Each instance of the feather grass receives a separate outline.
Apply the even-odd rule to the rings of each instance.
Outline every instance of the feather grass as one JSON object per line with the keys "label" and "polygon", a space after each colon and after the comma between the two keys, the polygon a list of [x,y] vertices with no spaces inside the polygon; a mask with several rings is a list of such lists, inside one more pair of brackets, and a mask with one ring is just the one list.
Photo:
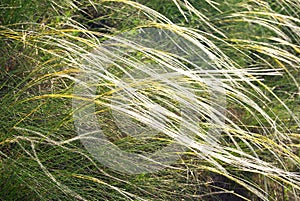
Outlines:
{"label": "feather grass", "polygon": [[[221,3],[206,1],[209,9],[215,10],[216,15],[197,8],[197,3],[190,1],[171,1],[185,20],[180,24],[175,24],[162,13],[137,2],[125,0],[107,0],[81,3],[74,1],[49,2],[53,9],[51,15],[41,23],[34,20],[22,22],[5,17],[1,26],[0,35],[5,68],[1,74],[1,120],[2,131],[0,140],[1,172],[8,176],[14,168],[16,178],[10,181],[5,175],[2,179],[7,191],[15,192],[15,199],[96,200],[214,200],[218,199],[253,200],[298,200],[300,184],[299,171],[299,91],[299,26],[298,3],[293,1],[271,2],[251,1]],[[119,11],[111,14],[118,25],[126,17],[136,20],[134,27],[113,27],[90,30],[86,24],[77,22],[74,16],[82,11],[81,6],[89,5],[99,13],[102,5]],[[89,152],[86,142],[95,141],[101,143],[91,131],[104,131],[107,137],[106,142],[134,157],[143,154],[142,163],[131,164],[122,157],[101,164],[95,155]],[[165,36],[169,37],[165,45],[140,40],[133,35],[142,30],[158,30]],[[162,152],[154,152],[170,145],[181,149],[170,149],[181,156],[166,164],[160,159],[169,156]],[[85,135],[77,135],[75,125],[84,124],[87,119],[92,122],[93,129],[87,129]],[[147,162],[156,164],[160,171],[144,173],[138,171],[148,169]],[[16,15],[13,4],[3,4],[3,9],[12,9],[12,14]],[[108,168],[118,165],[125,170],[121,172]],[[17,186],[12,185],[16,181],[20,182],[21,193],[17,193]],[[178,46],[179,50],[167,49],[170,43]],[[7,199],[12,195],[2,192],[0,198]],[[218,98],[227,100],[211,100],[212,93]],[[140,174],[129,175],[131,169]],[[6,54],[4,47],[12,50]],[[210,117],[214,113],[214,122]],[[95,151],[103,151],[102,147]],[[198,24],[192,24],[197,19]]]}

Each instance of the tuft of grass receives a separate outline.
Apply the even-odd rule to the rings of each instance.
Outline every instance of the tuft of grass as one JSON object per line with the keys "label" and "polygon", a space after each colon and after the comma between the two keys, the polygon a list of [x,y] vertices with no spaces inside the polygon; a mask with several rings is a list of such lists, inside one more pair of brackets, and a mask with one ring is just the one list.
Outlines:
{"label": "tuft of grass", "polygon": [[[300,102],[299,45],[299,14],[300,4],[294,1],[259,1],[237,0],[200,2],[191,0],[139,1],[120,0],[52,1],[48,0],[23,2],[3,0],[1,4],[0,29],[1,58],[0,93],[1,102],[0,113],[0,199],[7,200],[205,200],[298,200],[300,187],[299,168]],[[77,135],[78,123],[85,125],[85,119],[93,120],[93,129],[102,130],[110,143],[127,153],[146,155],[145,161],[154,161],[162,170],[154,172],[140,172],[132,175],[127,173],[133,168],[140,169],[140,163],[129,164],[122,158],[111,158],[107,165],[100,162],[88,148],[87,143],[98,138],[92,133]],[[180,157],[168,164],[158,160],[152,154],[170,145],[181,147],[177,152]],[[152,37],[165,36],[163,45],[160,40],[147,42],[146,37]],[[210,99],[213,91],[217,98],[226,97],[226,103]],[[125,170],[121,172],[109,167],[113,164]],[[207,82],[208,78],[214,80],[221,89]],[[90,89],[97,93],[87,93]],[[178,49],[174,51],[174,42]],[[211,120],[212,113],[215,119]]]}

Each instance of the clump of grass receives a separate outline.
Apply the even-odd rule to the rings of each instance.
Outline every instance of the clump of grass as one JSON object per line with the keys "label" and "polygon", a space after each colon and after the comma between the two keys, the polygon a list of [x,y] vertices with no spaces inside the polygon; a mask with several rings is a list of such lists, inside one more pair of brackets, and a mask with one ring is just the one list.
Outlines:
{"label": "clump of grass", "polygon": [[[0,199],[9,200],[19,199],[36,200],[216,200],[298,200],[300,184],[299,171],[299,80],[299,5],[295,2],[251,1],[199,2],[193,1],[166,1],[166,5],[172,5],[169,10],[153,1],[141,4],[134,1],[109,0],[105,1],[49,1],[24,3],[4,2],[0,30],[2,62],[0,93],[2,106],[0,110],[1,120],[0,150],[1,156],[1,188]],[[78,123],[85,125],[84,117],[94,120],[92,128],[84,131],[103,130],[108,142],[131,154],[148,154],[145,160],[155,160],[151,154],[171,144],[181,147],[180,157],[168,165],[157,159],[156,163],[163,170],[130,175],[129,168],[141,168],[138,163],[125,166],[122,158],[113,159],[107,164],[101,164],[94,153],[89,153],[88,144],[98,139],[93,134],[77,135]],[[141,29],[157,31],[173,40],[166,40],[164,44],[148,43],[137,38]],[[209,99],[211,91],[226,96],[226,105]],[[204,80],[208,78],[216,80],[222,85],[220,91]],[[109,167],[119,163],[123,164],[124,172]],[[170,49],[175,37],[179,50]],[[137,127],[142,135],[136,138],[133,134]],[[182,49],[199,57],[183,54]],[[84,89],[84,93],[76,93],[76,89]],[[149,131],[149,127],[157,131],[155,135]],[[86,93],[91,89],[98,93]],[[158,104],[160,110],[152,110]],[[210,119],[213,112],[215,120]]]}

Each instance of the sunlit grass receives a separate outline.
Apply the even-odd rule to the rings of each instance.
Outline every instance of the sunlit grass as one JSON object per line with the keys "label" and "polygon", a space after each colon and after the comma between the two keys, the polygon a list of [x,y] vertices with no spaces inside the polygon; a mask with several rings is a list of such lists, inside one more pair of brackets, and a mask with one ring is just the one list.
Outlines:
{"label": "sunlit grass", "polygon": [[[9,200],[21,199],[30,200],[224,200],[298,200],[300,187],[299,166],[299,138],[300,134],[299,87],[299,40],[299,3],[292,1],[224,1],[217,2],[209,1],[166,1],[166,5],[172,5],[172,11],[154,2],[120,0],[100,1],[72,1],[47,2],[48,7],[36,2],[36,15],[31,3],[23,4],[7,1],[0,5],[3,11],[0,21],[1,56],[0,95],[1,100],[0,119],[0,162],[1,184],[0,199]],[[177,152],[182,156],[171,164],[161,164],[165,169],[155,172],[132,175],[106,167],[93,157],[81,142],[86,139],[93,139],[93,135],[76,135],[76,115],[82,108],[74,106],[74,101],[87,107],[96,108],[95,114],[100,127],[112,142],[123,150],[133,153],[152,153],[172,143],[180,144],[187,148]],[[158,29],[170,36],[179,36],[188,42],[190,48],[199,51],[211,64],[210,69],[202,70],[203,59],[191,59],[154,44],[142,44],[126,33],[134,33],[141,29]],[[137,125],[150,127],[159,132],[155,135],[149,134],[145,131],[138,139],[120,130],[112,114],[135,119],[124,126],[131,129]],[[210,93],[215,88],[204,80],[208,78],[218,78],[226,95],[226,106],[208,98]],[[80,94],[73,91],[83,83],[85,88],[96,89],[97,94]],[[190,114],[180,113],[182,105],[199,116],[198,123],[186,117]],[[150,64],[161,66],[166,72],[156,72]],[[217,116],[217,122],[212,122],[209,115],[213,111]],[[210,127],[218,127],[214,131],[221,131],[215,136],[211,135]],[[138,79],[138,73],[144,74],[148,79]],[[157,104],[161,106],[159,111],[150,109]],[[81,80],[83,75],[90,76],[88,81]],[[217,106],[225,113],[218,113]]]}

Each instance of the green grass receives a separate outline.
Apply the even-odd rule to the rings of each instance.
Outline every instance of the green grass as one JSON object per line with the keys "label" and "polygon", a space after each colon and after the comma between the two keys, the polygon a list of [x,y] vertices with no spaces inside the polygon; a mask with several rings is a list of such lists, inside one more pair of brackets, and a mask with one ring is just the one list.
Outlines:
{"label": "green grass", "polygon": [[[300,185],[299,171],[300,109],[299,37],[300,23],[300,4],[295,1],[250,1],[246,0],[210,1],[179,1],[175,0],[131,1],[126,0],[84,1],[16,1],[2,0],[0,4],[0,144],[0,200],[213,200],[298,200]],[[152,153],[172,143],[183,144],[187,149],[181,151],[181,157],[163,170],[132,175],[109,168],[94,158],[82,141],[84,137],[76,134],[76,115],[82,110],[74,111],[74,99],[87,107],[96,108],[97,123],[111,142],[123,150],[132,153]],[[207,130],[212,127],[208,113],[217,106],[208,99],[209,91],[214,87],[202,81],[199,75],[194,75],[192,70],[204,68],[201,59],[186,61],[183,55],[170,55],[166,48],[172,43],[165,40],[165,51],[157,51],[160,46],[154,43],[148,44],[150,49],[132,46],[122,37],[118,44],[107,43],[111,37],[129,32],[137,34],[140,27],[162,29],[171,35],[176,33],[189,41],[189,47],[200,52],[200,47],[214,57],[213,66],[216,76],[223,78],[222,82],[226,92],[225,122],[219,139],[213,138]],[[155,136],[145,132],[142,138],[136,138],[121,130],[113,116],[120,113],[126,118],[135,118],[125,126],[129,128],[150,126],[159,131]],[[91,77],[96,79],[97,97],[82,99],[81,95],[74,93],[81,75],[91,72]],[[135,77],[122,89],[118,83],[126,75],[136,76],[135,70],[143,73],[153,71],[153,64],[163,66],[167,72],[177,72],[177,76],[159,77],[155,73],[151,79],[141,80]],[[182,104],[197,113],[201,120],[196,128],[187,126],[180,130],[181,116],[180,112]],[[99,56],[94,50],[101,42],[100,53],[107,47],[115,47],[131,53],[125,56],[109,48],[106,55]],[[151,104],[160,104],[168,114],[151,111]],[[195,98],[185,94],[183,90],[195,91]],[[159,125],[160,119],[165,119],[168,123],[166,127]],[[108,69],[99,69],[100,62],[108,64]],[[125,104],[124,108],[116,108],[112,102]],[[181,134],[188,134],[189,140],[182,139]],[[189,125],[189,119],[183,119],[184,125]],[[129,91],[127,95],[121,92],[125,89]],[[166,80],[172,85],[165,85]],[[132,36],[131,41],[138,40]]]}

